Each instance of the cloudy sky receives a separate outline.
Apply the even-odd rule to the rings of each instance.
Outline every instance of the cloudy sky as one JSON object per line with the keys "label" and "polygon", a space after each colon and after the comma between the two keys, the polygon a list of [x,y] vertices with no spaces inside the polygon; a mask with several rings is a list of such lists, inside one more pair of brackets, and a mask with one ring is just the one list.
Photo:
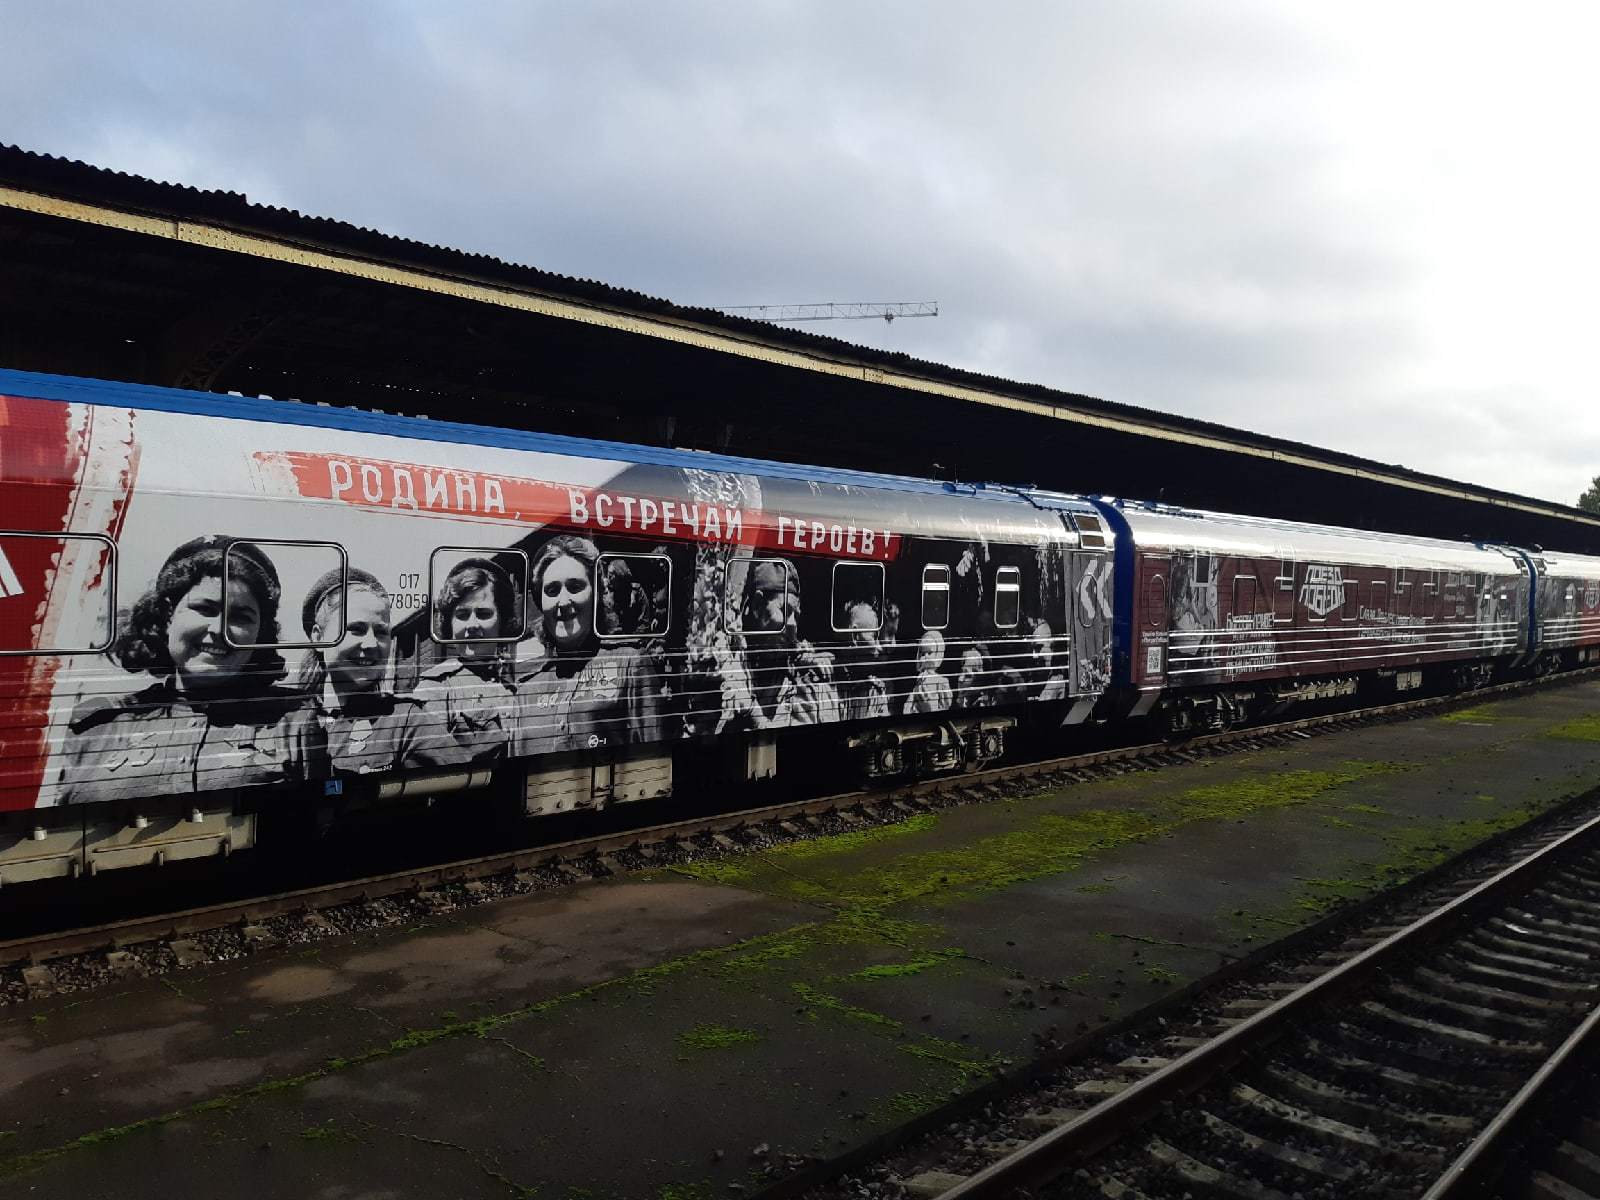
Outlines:
{"label": "cloudy sky", "polygon": [[386,2],[0,2],[8,66],[0,75],[0,140],[153,177],[245,192],[253,199],[694,303],[724,305],[835,300],[939,300],[937,319],[822,323],[809,328],[984,372],[1304,440],[1451,477],[1571,504],[1600,468],[1596,287],[1600,287],[1600,157],[1593,153],[1600,7],[1590,3],[1211,3],[1081,0],[979,5],[922,0],[684,3]]}

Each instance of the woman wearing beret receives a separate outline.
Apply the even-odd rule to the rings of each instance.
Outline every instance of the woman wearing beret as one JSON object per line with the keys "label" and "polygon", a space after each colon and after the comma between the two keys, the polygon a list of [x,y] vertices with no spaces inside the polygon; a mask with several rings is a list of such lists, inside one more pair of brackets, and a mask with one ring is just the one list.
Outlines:
{"label": "woman wearing beret", "polygon": [[275,650],[246,645],[278,642],[279,577],[271,560],[255,544],[211,534],[185,543],[168,555],[151,588],[137,603],[112,652],[124,670],[148,681],[146,686],[117,697],[95,696],[80,702],[71,714],[58,802],[80,803],[268,784],[294,778],[286,750],[284,722],[298,702],[292,694],[272,686],[284,676],[284,662]]}
{"label": "woman wearing beret", "polygon": [[400,769],[427,769],[453,766],[465,761],[439,715],[421,697],[396,695],[381,688],[389,665],[391,638],[391,599],[379,580],[367,571],[354,568],[330,571],[313,584],[302,606],[302,625],[310,641],[324,643],[338,638],[336,644],[306,651],[294,683],[311,704],[290,718],[290,748],[297,775],[308,778],[356,776]]}
{"label": "woman wearing beret", "polygon": [[639,647],[601,642],[596,629],[598,549],[589,539],[565,534],[551,538],[535,558],[529,590],[540,608],[542,641],[548,652],[519,683],[516,752],[520,755],[656,741],[661,738],[659,682]]}
{"label": "woman wearing beret", "polygon": [[414,695],[437,711],[455,745],[460,761],[480,766],[506,757],[516,712],[515,696],[510,684],[509,652],[504,649],[520,632],[518,593],[507,570],[489,558],[469,558],[456,565],[446,578],[436,599],[433,618],[436,638],[453,649],[453,655],[423,671]]}

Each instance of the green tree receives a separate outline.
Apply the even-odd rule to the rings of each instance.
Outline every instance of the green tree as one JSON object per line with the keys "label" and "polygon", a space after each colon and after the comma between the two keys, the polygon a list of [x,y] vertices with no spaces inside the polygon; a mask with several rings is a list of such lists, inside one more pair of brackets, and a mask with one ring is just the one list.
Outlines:
{"label": "green tree", "polygon": [[1591,485],[1577,500],[1577,507],[1587,512],[1600,514],[1600,476],[1596,476]]}

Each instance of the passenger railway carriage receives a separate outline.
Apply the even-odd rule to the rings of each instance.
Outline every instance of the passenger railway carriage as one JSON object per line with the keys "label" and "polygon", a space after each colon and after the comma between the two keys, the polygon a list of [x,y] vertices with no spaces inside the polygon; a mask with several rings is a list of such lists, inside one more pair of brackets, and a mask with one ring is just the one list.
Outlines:
{"label": "passenger railway carriage", "polygon": [[1470,686],[1503,674],[1600,660],[1600,559],[1324,528],[1001,486],[935,482],[500,430],[297,404],[0,370],[0,884],[214,855],[254,845],[263,826],[294,813],[330,818],[417,797],[483,816],[500,807],[540,815],[671,796],[676,771],[760,780],[796,763],[838,762],[876,779],[957,770],[997,759],[1023,724],[1051,737],[1080,724],[1155,716],[1171,731],[1228,726],[1300,702],[1352,694]]}
{"label": "passenger railway carriage", "polygon": [[[1100,505],[1120,537],[1117,682],[1133,694],[1132,715],[1160,711],[1171,729],[1219,728],[1303,701],[1355,694],[1361,684],[1404,694],[1435,678],[1457,689],[1484,683],[1497,671],[1528,660],[1536,636],[1529,612],[1534,576],[1528,556],[1515,549],[1309,525],[1119,501]],[[1589,627],[1587,637],[1592,645],[1600,628]],[[1569,623],[1575,639],[1582,621]],[[1563,569],[1580,571],[1575,560]]]}
{"label": "passenger railway carriage", "polygon": [[0,882],[215,854],[253,845],[262,819],[308,800],[332,809],[407,796],[445,796],[462,807],[509,796],[533,815],[669,795],[678,747],[714,745],[749,779],[774,775],[786,740],[854,759],[872,776],[954,769],[994,759],[1025,715],[1056,725],[1087,720],[1110,675],[1111,549],[1099,512],[1081,499],[641,448],[268,401],[0,371]]}

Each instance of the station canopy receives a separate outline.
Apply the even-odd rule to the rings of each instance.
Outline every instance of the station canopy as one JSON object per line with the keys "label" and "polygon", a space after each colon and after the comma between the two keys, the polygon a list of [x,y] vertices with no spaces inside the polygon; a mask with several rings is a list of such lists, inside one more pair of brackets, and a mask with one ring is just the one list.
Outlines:
{"label": "station canopy", "polygon": [[1242,430],[975,373],[553,273],[250,202],[245,196],[154,181],[10,147],[0,147],[0,366],[371,409],[387,412],[955,480],[1032,484],[1070,492],[1117,495],[1256,515],[1600,553],[1600,519],[1571,508]]}

